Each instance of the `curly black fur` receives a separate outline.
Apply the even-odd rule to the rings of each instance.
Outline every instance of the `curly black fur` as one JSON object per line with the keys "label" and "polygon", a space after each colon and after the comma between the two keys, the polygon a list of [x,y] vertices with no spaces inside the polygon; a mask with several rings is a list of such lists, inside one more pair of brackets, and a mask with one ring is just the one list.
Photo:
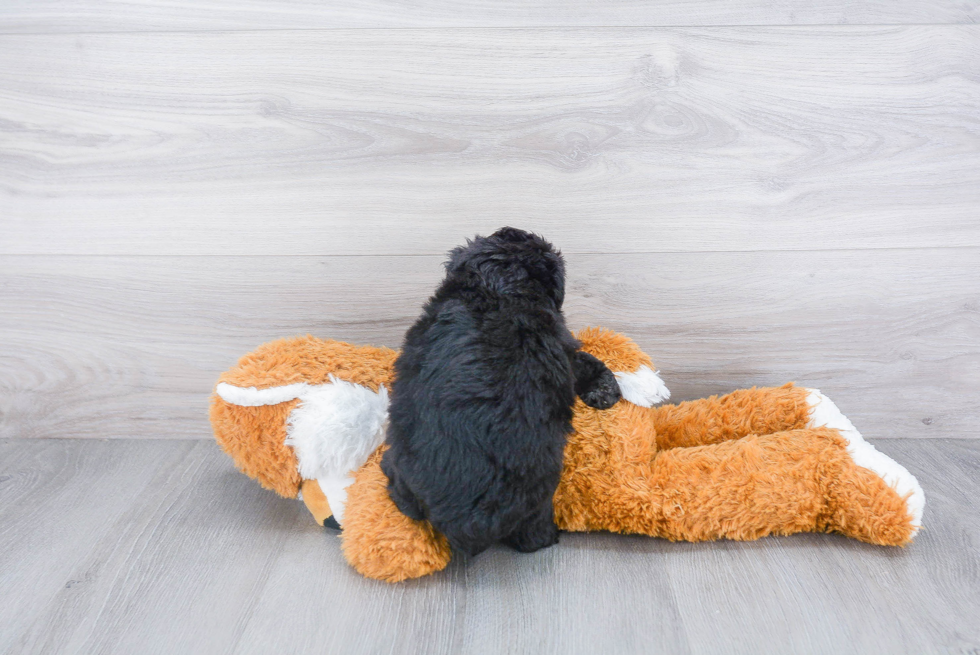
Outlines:
{"label": "curly black fur", "polygon": [[419,321],[407,332],[391,391],[390,422],[382,467],[389,480],[390,495],[401,511],[415,520],[427,519],[446,536],[454,549],[475,555],[499,540],[520,551],[529,552],[557,543],[558,532],[553,519],[552,498],[561,474],[563,449],[571,427],[572,407],[577,392],[588,405],[605,409],[621,398],[614,376],[598,359],[577,350],[580,345],[567,329],[562,313],[565,268],[561,255],[542,237],[513,228],[503,228],[489,237],[479,237],[450,252],[446,278],[424,307]]}

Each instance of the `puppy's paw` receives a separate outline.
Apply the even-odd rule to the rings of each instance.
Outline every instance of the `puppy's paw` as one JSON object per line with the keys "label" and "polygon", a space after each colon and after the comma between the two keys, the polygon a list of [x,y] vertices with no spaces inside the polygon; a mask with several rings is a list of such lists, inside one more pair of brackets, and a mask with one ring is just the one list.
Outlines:
{"label": "puppy's paw", "polygon": [[558,527],[551,521],[524,525],[503,540],[504,544],[519,552],[530,553],[557,544],[559,537]]}
{"label": "puppy's paw", "polygon": [[576,351],[571,358],[572,367],[575,378],[575,392],[587,406],[602,410],[608,409],[621,399],[621,391],[615,376],[606,365],[595,357],[582,351]]}
{"label": "puppy's paw", "polygon": [[621,390],[612,372],[607,369],[591,384],[590,388],[584,391],[580,396],[583,402],[590,407],[601,410],[605,410],[611,407],[622,398]]}

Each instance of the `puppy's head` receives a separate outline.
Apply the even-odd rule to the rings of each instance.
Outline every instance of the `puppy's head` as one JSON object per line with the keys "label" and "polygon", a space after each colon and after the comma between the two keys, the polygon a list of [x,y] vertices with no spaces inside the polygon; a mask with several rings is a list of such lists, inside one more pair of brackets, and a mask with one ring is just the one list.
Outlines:
{"label": "puppy's head", "polygon": [[565,269],[562,254],[540,236],[513,227],[504,227],[488,237],[477,236],[472,240],[467,240],[467,245],[458,247],[450,251],[446,267],[448,275],[464,280],[469,284],[479,284],[501,294],[534,292],[543,293],[554,301],[556,308],[561,308],[564,297]]}

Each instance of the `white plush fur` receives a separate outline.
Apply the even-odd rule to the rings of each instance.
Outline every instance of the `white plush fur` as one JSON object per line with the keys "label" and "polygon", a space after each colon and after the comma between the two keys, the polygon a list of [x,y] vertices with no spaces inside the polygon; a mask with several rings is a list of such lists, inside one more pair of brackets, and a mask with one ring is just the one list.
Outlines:
{"label": "white plush fur", "polygon": [[360,467],[368,457],[384,440],[387,419],[388,397],[387,391],[382,385],[377,394],[364,386],[344,381],[331,376],[329,384],[312,385],[301,396],[301,402],[288,417],[286,444],[293,447],[299,461],[298,471],[303,479],[317,479],[334,475],[344,476]]}
{"label": "white plush fur", "polygon": [[301,397],[301,403],[291,412],[287,422],[286,444],[293,447],[297,457],[300,476],[305,479],[316,479],[327,498],[336,520],[341,523],[346,499],[346,487],[354,481],[349,474],[359,468],[384,440],[387,422],[388,394],[383,385],[376,394],[366,387],[340,380],[331,375],[329,384],[311,386]]}
{"label": "white plush fur", "polygon": [[657,372],[644,365],[635,372],[614,372],[624,399],[638,406],[649,407],[669,399],[671,394]]}
{"label": "white plush fur", "polygon": [[917,480],[902,466],[867,442],[833,402],[818,390],[808,389],[807,401],[811,409],[809,427],[824,427],[836,429],[848,442],[848,452],[857,465],[872,471],[880,477],[902,497],[909,494],[906,503],[916,533],[920,527],[925,501],[924,494]]}
{"label": "white plush fur", "polygon": [[299,398],[300,402],[288,416],[286,444],[292,447],[297,457],[299,475],[304,479],[316,479],[327,498],[335,519],[341,524],[346,500],[346,489],[354,480],[349,474],[358,469],[384,440],[388,413],[388,394],[383,384],[376,393],[364,386],[355,384],[330,376],[330,383],[318,385],[301,383],[263,389],[237,387],[224,383],[218,384],[217,393],[228,403],[246,406],[276,404]]}
{"label": "white plush fur", "polygon": [[318,484],[326,497],[334,519],[342,527],[347,497],[346,488],[354,482],[354,478],[350,476],[340,476],[338,477],[322,477],[317,479]]}

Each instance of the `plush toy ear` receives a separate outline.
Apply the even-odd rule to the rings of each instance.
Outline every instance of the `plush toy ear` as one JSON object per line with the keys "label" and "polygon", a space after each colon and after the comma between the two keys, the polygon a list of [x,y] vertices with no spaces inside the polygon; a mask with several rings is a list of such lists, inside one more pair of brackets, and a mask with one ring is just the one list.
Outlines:
{"label": "plush toy ear", "polygon": [[216,441],[234,461],[239,470],[258,481],[264,488],[271,489],[283,497],[296,498],[302,480],[297,468],[297,460],[293,450],[284,444],[287,434],[287,418],[299,401],[295,400],[274,405],[264,405],[242,406],[228,402],[217,393],[211,396],[210,409],[210,420]]}

